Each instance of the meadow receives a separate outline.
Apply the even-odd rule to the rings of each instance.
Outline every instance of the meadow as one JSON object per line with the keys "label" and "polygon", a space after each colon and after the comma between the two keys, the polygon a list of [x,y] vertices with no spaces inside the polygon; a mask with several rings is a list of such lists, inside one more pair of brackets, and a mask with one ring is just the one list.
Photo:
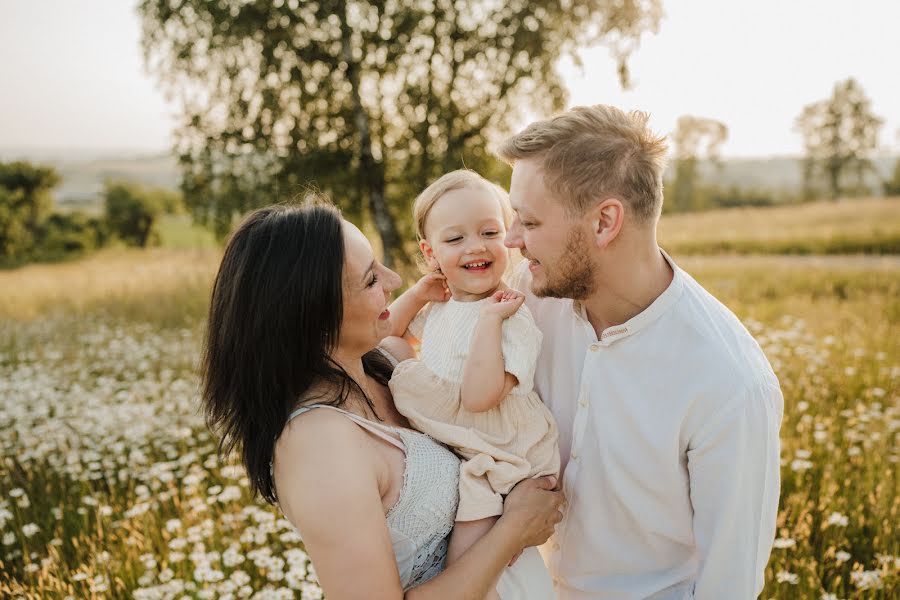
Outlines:
{"label": "meadow", "polygon": [[659,233],[661,244],[674,254],[687,255],[728,253],[739,254],[797,254],[802,255],[833,254],[900,254],[900,197],[851,199],[759,208],[737,208],[704,212],[665,215],[661,221]]}
{"label": "meadow", "polygon": [[[144,251],[109,250],[77,262],[0,271],[0,598],[134,598],[140,600],[179,598],[322,598],[313,569],[295,531],[276,509],[249,497],[246,478],[235,462],[217,457],[215,441],[198,413],[196,368],[209,290],[219,255],[217,249],[164,249]],[[782,433],[782,494],[775,545],[767,571],[763,599],[891,599],[900,595],[900,497],[898,485],[900,426],[900,263],[896,260],[686,257],[675,250],[675,258],[735,312],[762,344],[781,381],[786,402]]]}

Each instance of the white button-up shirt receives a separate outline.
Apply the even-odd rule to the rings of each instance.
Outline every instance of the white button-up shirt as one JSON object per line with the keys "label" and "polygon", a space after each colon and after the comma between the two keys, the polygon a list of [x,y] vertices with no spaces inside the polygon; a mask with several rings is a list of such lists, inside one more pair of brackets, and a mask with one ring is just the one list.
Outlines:
{"label": "white button-up shirt", "polygon": [[526,301],[544,335],[534,385],[558,421],[564,470],[562,485],[569,503],[564,518],[542,550],[560,599],[743,600],[757,597],[763,586],[764,571],[774,539],[779,491],[779,432],[784,402],[778,381],[759,346],[735,316],[666,256],[675,273],[670,286],[645,310],[624,324],[605,329],[598,340],[581,304],[567,299],[538,298],[530,293],[530,273],[522,263],[513,284],[528,295]]}

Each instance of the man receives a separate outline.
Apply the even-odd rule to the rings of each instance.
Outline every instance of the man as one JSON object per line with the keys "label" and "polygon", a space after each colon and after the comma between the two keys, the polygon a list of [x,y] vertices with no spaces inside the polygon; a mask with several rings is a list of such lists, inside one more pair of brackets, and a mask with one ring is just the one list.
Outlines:
{"label": "man", "polygon": [[527,303],[545,336],[534,383],[558,421],[564,469],[562,483],[569,505],[564,518],[543,550],[560,599],[742,600],[758,597],[774,536],[779,492],[779,430],[784,404],[778,381],[760,348],[736,317],[671,260],[657,245],[656,230],[662,206],[665,141],[647,129],[647,115],[600,105],[574,109],[549,120],[536,122],[504,143],[498,154],[514,166],[509,196],[516,216],[506,238],[507,247],[520,249],[525,259],[513,283],[528,294]]}

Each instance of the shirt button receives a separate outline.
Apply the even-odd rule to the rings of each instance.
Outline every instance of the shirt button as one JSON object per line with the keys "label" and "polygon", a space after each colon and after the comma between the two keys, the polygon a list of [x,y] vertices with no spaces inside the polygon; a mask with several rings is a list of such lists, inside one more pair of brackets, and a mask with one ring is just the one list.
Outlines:
{"label": "shirt button", "polygon": [[578,456],[578,454],[577,452],[573,450],[571,453],[571,459],[576,460],[577,460]]}
{"label": "shirt button", "polygon": [[588,401],[586,397],[582,396],[579,401],[579,405],[582,407],[587,407],[588,405]]}
{"label": "shirt button", "polygon": [[592,344],[590,345],[590,349],[592,352],[596,352],[599,348],[598,344]]}

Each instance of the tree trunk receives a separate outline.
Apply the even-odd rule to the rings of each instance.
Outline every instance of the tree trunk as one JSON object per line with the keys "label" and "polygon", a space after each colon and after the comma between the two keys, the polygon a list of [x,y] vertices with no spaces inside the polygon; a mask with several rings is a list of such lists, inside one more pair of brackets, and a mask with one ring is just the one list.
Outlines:
{"label": "tree trunk", "polygon": [[395,223],[388,209],[385,197],[385,171],[383,162],[377,162],[373,157],[369,118],[362,104],[360,93],[360,67],[353,57],[351,42],[351,32],[347,19],[346,3],[341,3],[340,7],[342,16],[341,31],[341,58],[346,62],[348,79],[351,85],[354,121],[359,137],[359,174],[363,189],[368,197],[370,211],[381,240],[383,249],[383,262],[389,268],[394,268],[394,259],[400,247],[400,242]]}
{"label": "tree trunk", "polygon": [[829,167],[830,195],[832,201],[836,201],[840,193],[840,187],[839,183],[840,177],[840,167],[832,163]]}

